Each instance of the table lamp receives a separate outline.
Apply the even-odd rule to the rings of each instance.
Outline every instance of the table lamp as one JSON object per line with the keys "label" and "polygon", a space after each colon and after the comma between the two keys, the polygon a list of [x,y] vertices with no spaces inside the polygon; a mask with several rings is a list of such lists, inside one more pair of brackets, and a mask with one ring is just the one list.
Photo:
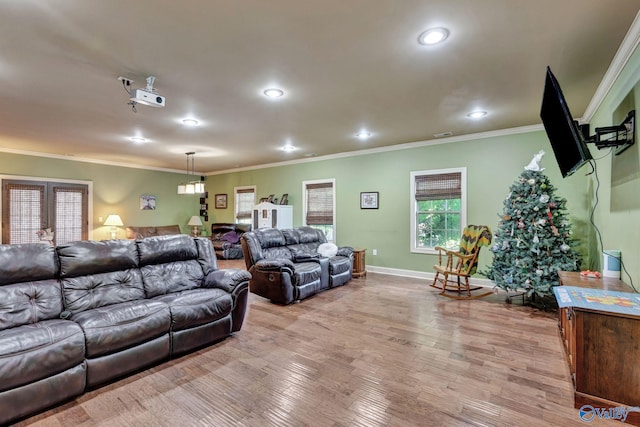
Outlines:
{"label": "table lamp", "polygon": [[200,233],[199,227],[203,225],[203,224],[200,217],[198,216],[192,216],[188,223],[188,225],[192,226],[192,234],[194,237],[198,237]]}
{"label": "table lamp", "polygon": [[110,214],[107,218],[104,223],[105,226],[111,226],[111,239],[116,239],[117,237],[117,228],[118,226],[122,226],[124,225],[122,220],[119,215],[115,214]]}

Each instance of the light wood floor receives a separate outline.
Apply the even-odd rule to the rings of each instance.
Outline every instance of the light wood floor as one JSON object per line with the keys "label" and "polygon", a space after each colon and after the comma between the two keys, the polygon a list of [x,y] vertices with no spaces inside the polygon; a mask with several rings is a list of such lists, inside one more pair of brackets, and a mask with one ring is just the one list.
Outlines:
{"label": "light wood floor", "polygon": [[[352,280],[349,284],[289,306],[277,306],[253,294],[243,329],[221,343],[147,370],[84,395],[67,404],[23,421],[20,425],[49,426],[347,426],[451,426],[474,425],[511,426],[584,426],[573,406],[572,388],[557,328],[556,315],[505,303],[502,297],[471,301],[457,301],[441,297],[425,281],[370,273],[366,278]],[[618,427],[622,424],[595,420],[589,426],[609,425]]]}

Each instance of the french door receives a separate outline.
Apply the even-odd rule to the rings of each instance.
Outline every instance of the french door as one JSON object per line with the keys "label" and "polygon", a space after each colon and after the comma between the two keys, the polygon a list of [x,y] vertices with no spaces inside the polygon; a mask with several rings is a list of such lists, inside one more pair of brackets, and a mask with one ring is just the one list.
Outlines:
{"label": "french door", "polygon": [[79,240],[86,240],[88,235],[88,188],[87,184],[3,179],[2,184],[2,244],[33,243],[40,241],[40,234],[43,230],[50,229],[54,234],[53,244],[59,244]]}

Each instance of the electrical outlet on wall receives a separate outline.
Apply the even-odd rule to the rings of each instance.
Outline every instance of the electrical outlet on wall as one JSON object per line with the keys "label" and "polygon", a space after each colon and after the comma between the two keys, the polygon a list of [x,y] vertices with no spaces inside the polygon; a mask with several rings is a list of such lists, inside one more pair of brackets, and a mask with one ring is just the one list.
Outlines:
{"label": "electrical outlet on wall", "polygon": [[377,249],[372,249],[372,254],[373,256],[377,256]]}

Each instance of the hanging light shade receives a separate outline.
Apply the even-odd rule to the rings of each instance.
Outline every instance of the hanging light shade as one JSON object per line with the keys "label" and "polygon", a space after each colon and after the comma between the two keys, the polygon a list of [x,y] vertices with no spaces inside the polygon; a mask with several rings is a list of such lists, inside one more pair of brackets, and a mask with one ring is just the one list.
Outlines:
{"label": "hanging light shade", "polygon": [[195,179],[195,175],[194,158],[195,152],[186,152],[187,160],[187,181],[182,183],[178,185],[177,190],[177,194],[200,194],[205,193],[205,186],[204,182]]}

